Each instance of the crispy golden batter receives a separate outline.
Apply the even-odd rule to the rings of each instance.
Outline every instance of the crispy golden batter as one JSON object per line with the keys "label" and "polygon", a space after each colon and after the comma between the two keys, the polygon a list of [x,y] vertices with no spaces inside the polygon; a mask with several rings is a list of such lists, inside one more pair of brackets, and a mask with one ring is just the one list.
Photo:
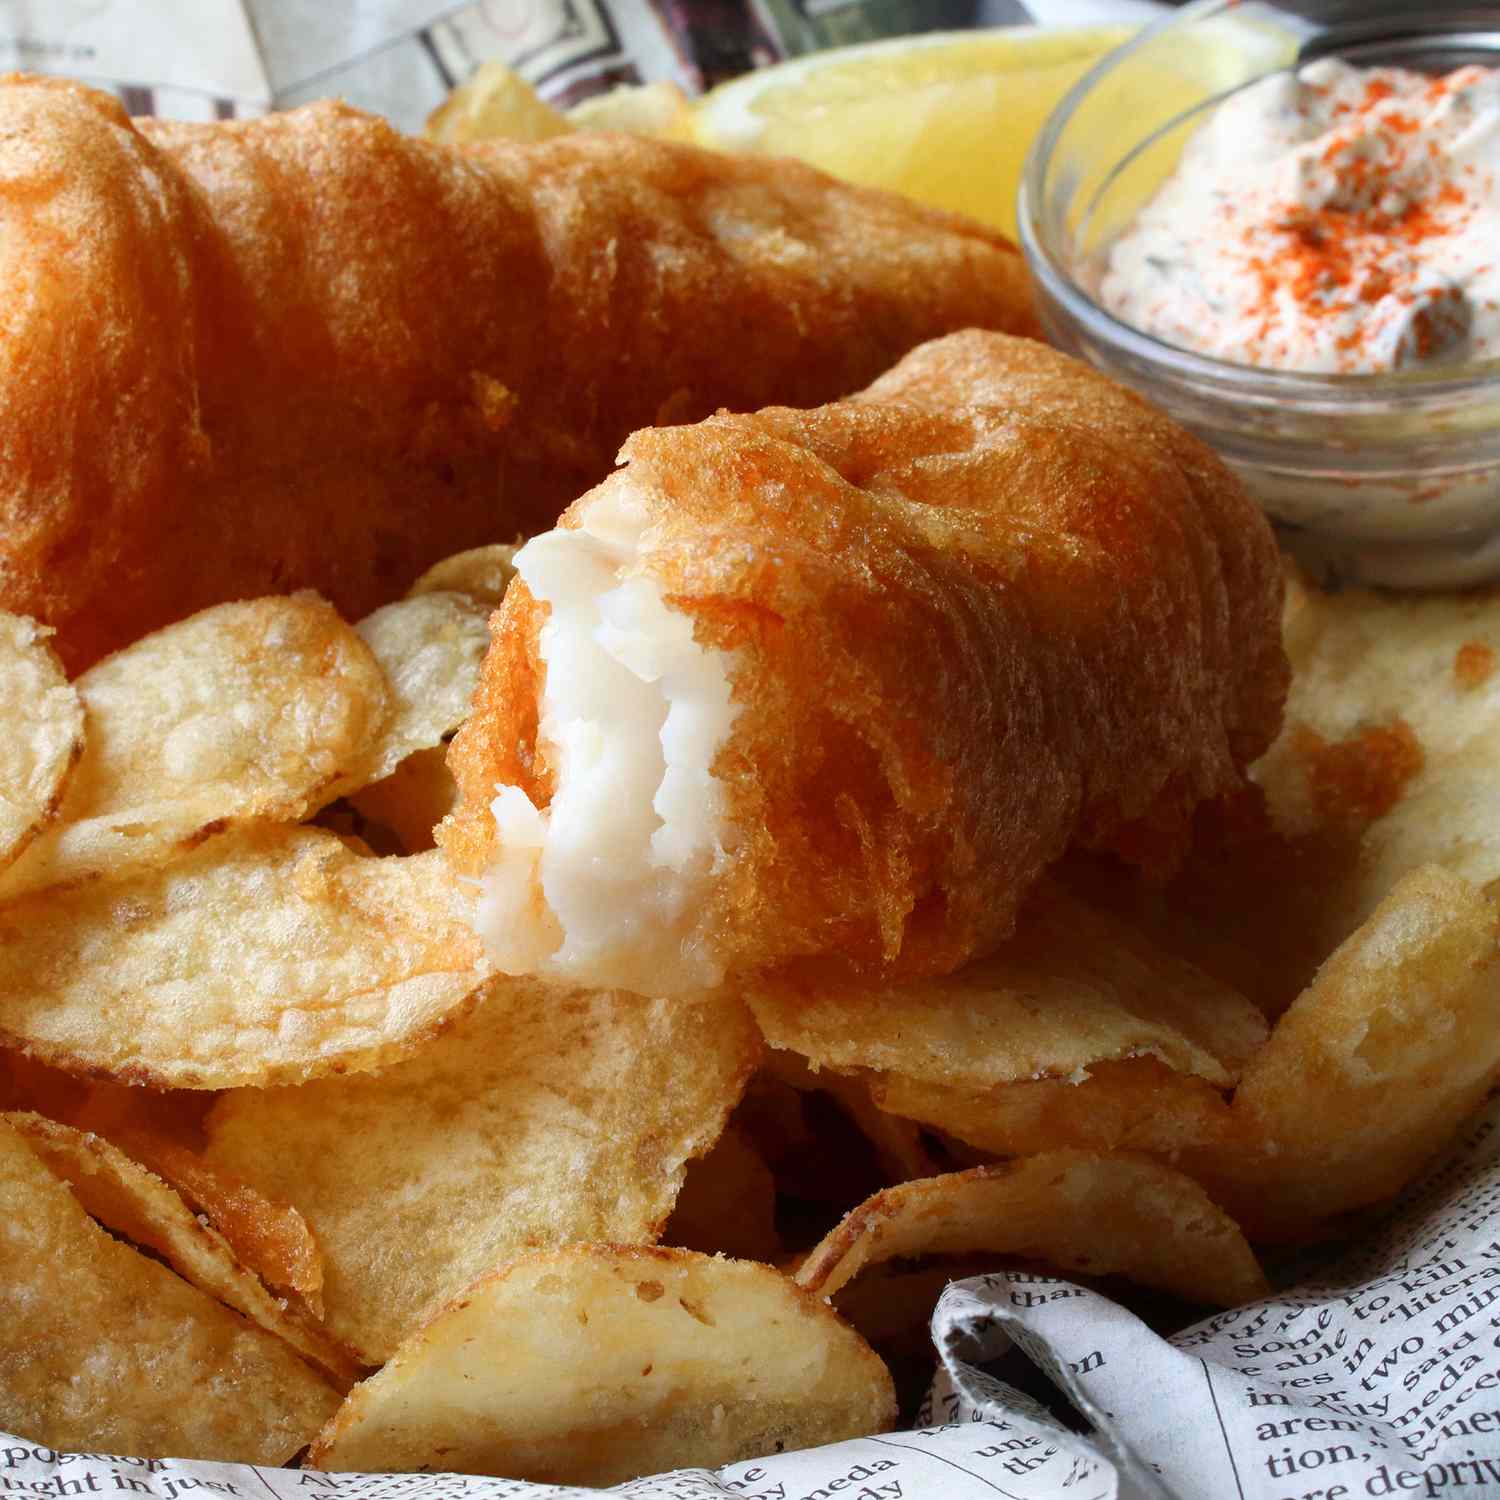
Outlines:
{"label": "crispy golden batter", "polygon": [[[1115,850],[1138,863],[1171,863],[1197,802],[1232,789],[1277,730],[1288,675],[1278,628],[1282,578],[1270,529],[1242,488],[1208,450],[1139,398],[1065,356],[1026,340],[968,331],[919,348],[856,399],[806,412],[780,409],[637,433],[623,449],[627,467],[569,508],[560,525],[576,529],[592,506],[628,490],[647,517],[636,567],[693,620],[697,642],[736,653],[732,695],[740,711],[711,768],[724,789],[730,835],[689,943],[712,950],[724,971],[837,955],[870,972],[946,973],[1010,932],[1018,902],[1042,870],[1074,843]],[[496,854],[491,802],[497,785],[518,785],[539,808],[554,794],[558,767],[538,724],[542,604],[517,580],[497,617],[473,713],[449,757],[465,800],[439,836],[460,870],[482,873]]]}
{"label": "crispy golden batter", "polygon": [[149,630],[217,601],[312,585],[352,617],[398,595],[425,567],[453,551],[551,525],[566,502],[605,474],[627,433],[660,420],[692,421],[725,404],[747,410],[772,400],[809,404],[851,392],[920,340],[970,324],[1026,332],[1035,325],[1023,268],[1013,246],[987,229],[883,194],[841,185],[796,163],[733,157],[631,137],[579,135],[527,147],[498,143],[458,150],[401,136],[382,120],[331,102],[256,121],[196,126],[130,121],[111,98],[67,81],[14,77],[0,82],[0,199],[8,226],[0,263],[0,606],[53,623],[71,670]]}

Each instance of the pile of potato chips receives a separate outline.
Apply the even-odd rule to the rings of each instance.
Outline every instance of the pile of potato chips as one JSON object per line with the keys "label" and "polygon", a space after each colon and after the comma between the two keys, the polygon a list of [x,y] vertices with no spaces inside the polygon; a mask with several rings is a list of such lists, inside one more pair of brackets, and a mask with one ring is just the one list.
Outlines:
{"label": "pile of potato chips", "polygon": [[682,1002],[491,976],[430,831],[453,802],[443,749],[465,714],[512,549],[488,548],[441,563],[398,602],[351,626],[312,595],[223,604],[137,642],[69,683],[34,623],[0,614],[0,1185],[0,1426],[54,1447],[372,1470],[454,1469],[555,1482],[602,1483],[880,1431],[899,1418],[889,1361],[920,1350],[931,1303],[946,1277],[1016,1259],[1162,1291],[1195,1306],[1239,1304],[1267,1289],[1252,1246],[1347,1234],[1412,1177],[1492,1088],[1500,1064],[1500,943],[1488,884],[1500,870],[1500,801],[1488,794],[1500,722],[1500,600],[1292,593],[1286,629],[1296,675],[1285,731],[1238,802],[1205,810],[1189,867],[1162,889],[1105,860],[1070,858],[1034,893],[1014,941],[954,977],[893,986],[803,978]]}

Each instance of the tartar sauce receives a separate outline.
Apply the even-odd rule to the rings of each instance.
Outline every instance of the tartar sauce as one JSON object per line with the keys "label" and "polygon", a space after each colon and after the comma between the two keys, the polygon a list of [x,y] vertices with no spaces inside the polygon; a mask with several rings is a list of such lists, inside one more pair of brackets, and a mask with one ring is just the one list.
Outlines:
{"label": "tartar sauce", "polygon": [[1225,101],[1187,144],[1175,173],[1113,245],[1101,290],[1103,304],[1121,320],[1172,344],[1241,364],[1308,372],[1370,373],[1500,357],[1500,71],[1471,65],[1439,78],[1397,69],[1358,69],[1331,59],[1263,80]]}

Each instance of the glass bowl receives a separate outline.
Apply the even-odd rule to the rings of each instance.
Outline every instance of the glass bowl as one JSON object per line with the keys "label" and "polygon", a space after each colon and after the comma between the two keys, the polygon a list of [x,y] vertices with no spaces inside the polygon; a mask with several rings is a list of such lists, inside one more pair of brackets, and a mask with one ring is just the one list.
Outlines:
{"label": "glass bowl", "polygon": [[1036,281],[1041,317],[1051,340],[1154,400],[1216,449],[1239,474],[1275,522],[1285,545],[1327,585],[1345,580],[1399,587],[1461,586],[1500,578],[1500,360],[1388,374],[1322,375],[1253,368],[1173,347],[1116,319],[1095,298],[1110,244],[1170,174],[1186,140],[1220,100],[1260,78],[1330,54],[1360,66],[1392,65],[1440,73],[1470,62],[1500,67],[1500,6],[1388,4],[1378,0],[1292,0],[1198,0],[1105,58],[1065,97],[1036,140],[1026,164],[1019,204],[1021,242]]}

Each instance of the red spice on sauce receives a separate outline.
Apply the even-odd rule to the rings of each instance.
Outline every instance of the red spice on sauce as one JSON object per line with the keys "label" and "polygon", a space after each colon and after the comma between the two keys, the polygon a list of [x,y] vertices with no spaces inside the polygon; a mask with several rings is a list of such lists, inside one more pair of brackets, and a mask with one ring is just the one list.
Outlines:
{"label": "red spice on sauce", "polygon": [[1463,644],[1456,653],[1454,664],[1454,674],[1460,689],[1474,690],[1488,680],[1495,670],[1497,653],[1488,645],[1478,641],[1471,641]]}
{"label": "red spice on sauce", "polygon": [[1374,75],[1325,58],[1292,77],[1275,74],[1226,101],[1187,145],[1176,172],[1113,245],[1101,292],[1105,305],[1128,323],[1182,346],[1256,366],[1355,374],[1500,354],[1500,285],[1492,249],[1500,199],[1500,71],[1468,66],[1439,79],[1389,68]]}

